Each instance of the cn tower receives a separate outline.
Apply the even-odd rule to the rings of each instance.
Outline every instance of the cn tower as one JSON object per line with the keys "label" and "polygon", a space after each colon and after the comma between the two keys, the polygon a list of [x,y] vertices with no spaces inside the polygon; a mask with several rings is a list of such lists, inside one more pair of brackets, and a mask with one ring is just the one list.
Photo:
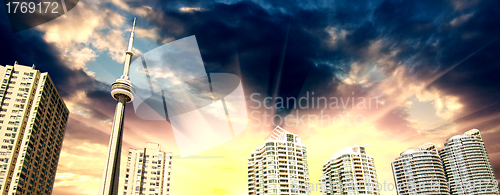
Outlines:
{"label": "cn tower", "polygon": [[134,90],[130,81],[129,80],[129,72],[132,55],[133,57],[132,49],[136,19],[134,17],[134,20],[131,33],[127,50],[125,53],[126,55],[124,66],[124,70],[122,76],[113,83],[111,89],[111,95],[117,102],[113,122],[105,165],[102,176],[100,187],[98,194],[101,195],[117,195],[118,193],[119,176],[120,168],[120,159],[123,135],[123,122],[124,118],[125,104],[131,102],[134,97]]}

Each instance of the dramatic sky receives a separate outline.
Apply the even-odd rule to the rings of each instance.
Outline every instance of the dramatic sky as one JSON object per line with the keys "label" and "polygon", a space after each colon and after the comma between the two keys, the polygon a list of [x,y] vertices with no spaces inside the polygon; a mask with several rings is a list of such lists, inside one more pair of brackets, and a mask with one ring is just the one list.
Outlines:
{"label": "dramatic sky", "polygon": [[[416,1],[394,0],[323,0],[287,1],[261,0],[247,1],[229,0],[207,1],[185,0],[149,1],[113,0],[81,0],[77,6],[61,17],[32,29],[12,33],[5,9],[0,8],[0,65],[13,65],[15,60],[24,65],[35,64],[38,69],[49,74],[71,112],[68,122],[57,173],[53,194],[95,194],[99,186],[116,101],[110,96],[110,84],[121,75],[126,47],[133,19],[137,17],[136,41],[133,48],[136,56],[169,42],[195,35],[207,72],[228,72],[240,76],[247,99],[249,127],[234,139],[213,149],[185,158],[180,157],[170,124],[166,121],[150,121],[141,119],[135,114],[131,104],[127,105],[125,119],[123,157],[129,148],[141,148],[145,142],[155,142],[174,155],[171,190],[172,194],[247,194],[247,159],[254,148],[262,145],[275,124],[299,135],[308,149],[308,159],[311,182],[316,183],[319,179],[321,166],[337,151],[345,147],[370,143],[366,151],[374,157],[379,183],[393,183],[390,163],[403,151],[431,141],[441,148],[448,137],[476,128],[480,130],[497,177],[500,178],[500,61],[500,17],[498,0],[422,0]],[[291,106],[276,108],[257,107],[267,97],[273,98],[308,97],[343,98],[355,98],[357,103],[376,97],[380,103],[363,106],[334,107],[295,108]],[[325,116],[358,116],[357,121],[325,122]],[[381,194],[397,194],[393,191],[382,190]],[[263,113],[275,116],[273,121]],[[289,115],[286,122],[278,119]],[[303,115],[307,120],[299,122]],[[274,101],[268,99],[266,106]]]}

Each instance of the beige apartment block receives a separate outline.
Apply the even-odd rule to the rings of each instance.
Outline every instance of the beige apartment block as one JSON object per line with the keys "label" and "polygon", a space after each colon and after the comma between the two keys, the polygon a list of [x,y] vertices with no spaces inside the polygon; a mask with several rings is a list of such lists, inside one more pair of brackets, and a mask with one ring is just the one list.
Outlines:
{"label": "beige apartment block", "polygon": [[124,195],[170,195],[170,180],[172,161],[172,153],[161,151],[160,145],[155,143],[146,143],[144,148],[140,149],[129,149],[126,171],[124,189]]}
{"label": "beige apartment block", "polygon": [[323,195],[339,195],[343,194],[356,195],[375,195],[380,194],[374,162],[373,156],[366,154],[366,145],[356,145],[351,147],[346,147],[335,153],[333,155],[327,162],[323,164],[322,170],[322,174],[319,181],[322,183],[321,191]]}
{"label": "beige apartment block", "polygon": [[443,149],[439,151],[439,153],[443,162],[447,178],[450,191],[450,194],[455,195],[481,194],[496,195],[500,194],[497,181],[487,152],[479,130],[475,129],[472,129],[460,135],[457,135],[447,139]]}
{"label": "beige apartment block", "polygon": [[0,192],[4,195],[45,195],[52,194],[53,185],[69,112],[52,81],[47,73],[42,73],[33,67],[16,64],[12,65],[0,66],[0,139],[2,140],[0,148]]}
{"label": "beige apartment block", "polygon": [[306,146],[301,143],[301,139],[295,134],[289,132],[278,126],[271,133],[265,141],[264,145],[257,147],[255,151],[252,151],[251,156],[248,160],[248,195],[287,195],[310,194],[309,185],[309,175],[308,170]]}
{"label": "beige apartment block", "polygon": [[392,163],[393,174],[398,195],[428,194],[437,195],[446,195],[450,194],[446,178],[444,167],[438,151],[436,145],[431,143],[427,143],[416,148],[407,150],[401,153],[399,157],[395,159]]}

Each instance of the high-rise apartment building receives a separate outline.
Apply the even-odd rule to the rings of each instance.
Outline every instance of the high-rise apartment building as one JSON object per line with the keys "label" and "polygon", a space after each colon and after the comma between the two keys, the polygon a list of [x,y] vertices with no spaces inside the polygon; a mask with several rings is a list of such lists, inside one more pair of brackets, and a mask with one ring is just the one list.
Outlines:
{"label": "high-rise apartment building", "polygon": [[42,73],[33,67],[18,65],[17,62],[13,65],[0,66],[1,85],[0,90],[0,136],[2,140],[0,148],[0,192],[4,195],[33,194],[31,195],[51,194],[55,176],[69,112],[52,81],[47,73]]}
{"label": "high-rise apartment building", "polygon": [[443,165],[435,144],[427,143],[414,149],[410,149],[401,153],[399,157],[392,162],[392,166],[396,189],[399,195],[422,194],[447,195],[449,191]]}
{"label": "high-rise apartment building", "polygon": [[265,141],[265,144],[257,148],[251,154],[251,156],[248,160],[248,194],[253,195],[287,195],[310,194],[308,189],[309,181],[306,146],[302,144],[300,138],[295,134],[289,132],[278,126],[271,133]]}
{"label": "high-rise apartment building", "polygon": [[161,151],[160,145],[155,143],[146,143],[144,149],[129,149],[129,151],[125,178],[124,195],[170,195],[170,181],[172,161],[172,153]]}
{"label": "high-rise apartment building", "polygon": [[446,140],[444,147],[439,153],[442,159],[448,181],[451,194],[465,195],[466,194],[499,194],[497,182],[483,141],[480,132],[476,129],[472,129],[463,134],[454,136]]}
{"label": "high-rise apartment building", "polygon": [[378,184],[376,172],[374,165],[374,161],[372,156],[366,153],[366,145],[356,145],[352,147],[346,147],[334,154],[327,162],[323,164],[322,173],[320,180],[322,194],[327,195],[347,194],[351,195],[368,194],[379,194]]}

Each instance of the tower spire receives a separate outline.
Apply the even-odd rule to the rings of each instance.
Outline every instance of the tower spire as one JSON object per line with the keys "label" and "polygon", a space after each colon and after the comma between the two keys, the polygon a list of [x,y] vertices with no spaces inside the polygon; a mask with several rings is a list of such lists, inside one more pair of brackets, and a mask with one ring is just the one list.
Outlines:
{"label": "tower spire", "polygon": [[136,18],[134,18],[134,22],[133,22],[131,34],[129,40],[129,44],[127,50],[127,52],[131,52],[132,46],[133,44],[134,34],[136,22]]}
{"label": "tower spire", "polygon": [[99,195],[116,195],[118,192],[118,186],[121,150],[122,146],[123,132],[123,124],[124,120],[125,104],[133,101],[134,95],[134,89],[131,82],[128,79],[131,60],[133,55],[132,50],[136,20],[135,17],[128,46],[125,52],[126,56],[124,66],[123,75],[112,84],[111,91],[112,97],[117,101],[110,138],[106,160],[99,191]]}
{"label": "tower spire", "polygon": [[133,21],[132,29],[129,40],[128,46],[127,48],[125,61],[123,74],[121,78],[128,79],[130,66],[132,55],[133,57],[132,47],[133,49],[134,34],[136,22],[136,18],[134,18],[134,23]]}

